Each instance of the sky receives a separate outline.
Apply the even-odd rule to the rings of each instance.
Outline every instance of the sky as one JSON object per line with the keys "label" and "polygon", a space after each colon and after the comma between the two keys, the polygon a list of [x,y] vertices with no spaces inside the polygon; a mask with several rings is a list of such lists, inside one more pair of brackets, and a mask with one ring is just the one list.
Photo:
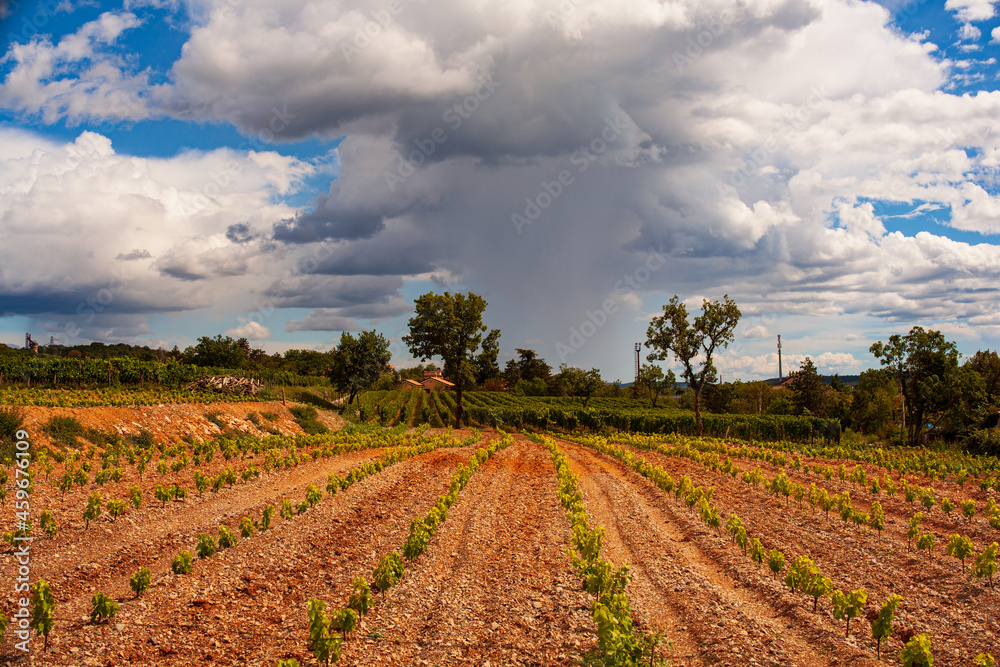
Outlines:
{"label": "sky", "polygon": [[549,363],[600,369],[605,380],[632,380],[636,343],[645,343],[648,323],[676,293],[696,313],[705,299],[733,298],[743,313],[733,342],[714,359],[723,380],[777,377],[776,336],[781,335],[785,373],[810,356],[822,374],[855,374],[878,365],[870,344],[918,326],[940,330],[966,355],[1000,347],[1000,67],[1000,2],[985,0],[860,2],[839,0],[524,0],[496,3],[461,0],[42,0],[0,0],[0,341],[22,346],[25,334],[70,345],[96,340],[183,349],[201,336],[231,335],[274,354],[292,348],[331,349],[344,331],[377,330],[389,339],[396,366],[417,364],[401,341],[416,298],[427,291],[474,292],[488,300],[484,324],[502,330],[500,366],[520,348],[532,348]]}

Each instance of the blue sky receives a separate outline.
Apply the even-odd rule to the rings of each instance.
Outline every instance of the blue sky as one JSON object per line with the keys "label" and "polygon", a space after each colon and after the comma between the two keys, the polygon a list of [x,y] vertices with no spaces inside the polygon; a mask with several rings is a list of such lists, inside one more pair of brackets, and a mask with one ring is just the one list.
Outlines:
{"label": "blue sky", "polygon": [[997,287],[1000,276],[1000,91],[1000,16],[990,0],[867,3],[823,0],[770,3],[536,0],[523,7],[473,7],[456,0],[320,3],[303,0],[137,0],[125,2],[8,2],[0,79],[0,341],[21,344],[26,331],[72,343],[102,340],[185,348],[201,335],[241,335],[272,353],[295,347],[328,349],[344,330],[377,329],[392,339],[395,364],[415,363],[400,342],[415,298],[428,290],[474,291],[488,298],[487,325],[501,329],[501,363],[521,347],[535,348],[548,362],[600,368],[606,379],[630,380],[634,343],[644,341],[647,322],[674,293],[691,305],[730,294],[745,313],[736,340],[715,362],[726,380],[776,376],[775,335],[782,334],[786,372],[810,355],[823,373],[853,374],[873,366],[870,343],[918,325],[943,330],[966,354],[1000,345]]}

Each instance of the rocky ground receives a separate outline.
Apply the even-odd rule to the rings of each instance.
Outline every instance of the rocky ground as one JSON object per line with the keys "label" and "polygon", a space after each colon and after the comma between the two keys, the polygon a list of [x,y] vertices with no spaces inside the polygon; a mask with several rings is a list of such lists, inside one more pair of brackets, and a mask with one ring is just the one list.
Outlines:
{"label": "rocky ground", "polygon": [[[163,505],[151,499],[153,485],[174,482],[191,488],[191,468],[164,476],[127,468],[123,481],[103,487],[104,497],[126,497],[129,486],[139,483],[148,502],[115,521],[103,516],[86,527],[81,513],[91,486],[64,494],[42,480],[32,500],[33,513],[50,508],[61,528],[57,538],[40,538],[32,545],[32,579],[48,579],[56,600],[56,619],[47,650],[34,638],[32,659],[19,659],[8,630],[0,656],[14,665],[271,665],[294,656],[303,665],[317,665],[308,649],[307,600],[319,597],[332,608],[345,606],[354,577],[368,577],[383,556],[402,547],[412,519],[423,516],[447,489],[455,469],[473,455],[477,445],[439,449],[401,461],[285,521],[275,513],[272,527],[194,564],[191,575],[172,575],[169,562],[182,549],[194,552],[198,532],[215,533],[223,522],[238,534],[238,521],[284,499],[301,500],[309,483],[325,489],[328,473],[342,474],[384,453],[379,447],[303,462],[291,469],[276,469],[221,491]],[[482,465],[400,584],[382,595],[345,644],[340,665],[577,665],[597,648],[587,595],[569,563],[570,526],[558,501],[556,475],[546,449],[520,436]],[[606,527],[603,556],[617,564],[627,562],[634,578],[627,591],[640,628],[662,631],[670,642],[659,651],[675,665],[877,665],[867,620],[855,619],[846,638],[843,623],[832,618],[829,597],[813,613],[812,602],[752,563],[726,536],[705,527],[696,512],[615,460],[568,441],[559,441],[581,488],[592,524]],[[716,488],[713,503],[724,517],[737,512],[750,534],[791,558],[806,552],[839,589],[867,588],[870,610],[895,591],[904,597],[897,614],[900,627],[932,634],[936,665],[968,665],[984,650],[997,655],[997,594],[962,572],[958,562],[941,554],[950,531],[972,536],[978,550],[997,533],[980,516],[970,525],[935,508],[925,521],[939,541],[930,561],[907,547],[904,529],[916,505],[882,495],[887,527],[880,539],[775,496],[686,459],[636,452],[670,472]],[[155,406],[113,416],[158,431],[158,437],[213,434],[198,420],[210,409],[251,433],[247,412],[266,410],[280,415],[274,427],[291,434],[298,428],[280,402],[267,406],[252,404]],[[90,598],[98,590],[119,601],[120,611],[109,624],[89,623]],[[788,471],[796,481],[852,491],[855,507],[864,508],[874,499],[849,484],[804,472]],[[8,550],[0,576],[0,599],[8,613],[14,609],[14,566]],[[151,569],[153,586],[137,600],[127,579],[142,565]],[[89,411],[122,409],[68,409],[86,425],[111,425],[111,417]],[[980,499],[978,489],[938,483],[940,494]],[[882,648],[891,660],[902,645],[897,637]],[[218,457],[202,471],[214,475],[228,463]],[[3,506],[4,526],[14,522],[10,499]],[[49,413],[31,408],[34,429]],[[761,465],[768,478],[778,471]]]}

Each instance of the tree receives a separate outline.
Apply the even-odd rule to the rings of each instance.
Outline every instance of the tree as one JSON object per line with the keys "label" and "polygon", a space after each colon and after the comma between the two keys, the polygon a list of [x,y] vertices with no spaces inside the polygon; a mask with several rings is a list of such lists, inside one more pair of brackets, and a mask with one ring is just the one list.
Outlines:
{"label": "tree", "polygon": [[[671,355],[683,365],[683,377],[694,393],[696,427],[699,436],[703,434],[700,410],[701,392],[706,383],[715,380],[716,372],[711,359],[717,347],[725,347],[734,340],[734,331],[741,314],[736,304],[725,294],[722,302],[703,300],[702,314],[689,323],[686,307],[676,294],[668,304],[663,306],[663,314],[653,318],[648,328],[646,346],[655,351],[649,357],[664,361]],[[695,369],[700,361],[700,370]]]}
{"label": "tree", "polygon": [[428,292],[415,300],[415,316],[408,321],[410,332],[402,338],[413,355],[425,361],[434,356],[440,356],[444,361],[444,374],[456,385],[456,426],[461,429],[464,409],[462,399],[463,391],[472,373],[472,365],[469,360],[476,352],[487,328],[481,321],[487,303],[482,297],[473,293],[452,295],[446,291],[443,295]]}
{"label": "tree", "polygon": [[824,416],[825,412],[823,404],[824,398],[824,388],[821,379],[812,360],[807,356],[800,366],[799,370],[789,374],[793,379],[791,386],[794,396],[797,414],[809,414],[819,416]]}
{"label": "tree", "polygon": [[551,375],[551,368],[534,350],[517,348],[516,352],[519,358],[517,364],[519,379],[530,380],[541,379],[547,382]]}
{"label": "tree", "polygon": [[1000,354],[987,350],[985,351],[977,351],[965,364],[978,372],[983,380],[988,402],[995,410],[1000,404]]}
{"label": "tree", "polygon": [[776,391],[767,382],[759,381],[745,383],[737,381],[734,385],[735,396],[732,402],[733,411],[740,414],[754,414],[759,415],[764,414],[777,397]]}
{"label": "tree", "polygon": [[591,396],[605,385],[598,369],[593,368],[589,371],[583,371],[582,369],[562,364],[556,379],[564,385],[571,396],[584,398],[583,405],[586,406]]}
{"label": "tree", "polygon": [[947,341],[941,332],[925,330],[915,325],[906,336],[897,334],[890,336],[887,343],[877,342],[870,347],[870,352],[885,366],[891,369],[900,386],[903,403],[901,428],[911,446],[917,444],[928,419],[942,410],[953,397],[951,393],[954,389],[950,384],[958,381],[954,373],[958,368],[958,353],[954,343]]}
{"label": "tree", "polygon": [[483,340],[481,346],[481,352],[475,357],[476,377],[476,383],[480,385],[485,384],[486,381],[500,376],[500,369],[497,363],[497,359],[499,352],[499,340],[501,333],[499,329],[493,329]]}
{"label": "tree", "polygon": [[389,343],[383,336],[372,331],[362,331],[356,338],[349,332],[343,332],[338,345],[330,354],[330,366],[328,375],[336,390],[349,393],[348,405],[352,403],[357,394],[377,381],[390,360]]}
{"label": "tree", "polygon": [[330,364],[330,355],[313,350],[303,349],[290,349],[285,352],[281,362],[281,367],[286,370],[299,375],[318,376],[327,375]]}
{"label": "tree", "polygon": [[702,395],[702,405],[706,411],[718,414],[724,414],[733,412],[732,408],[732,404],[736,396],[736,391],[732,383],[716,383],[710,382],[705,385]]}
{"label": "tree", "polygon": [[972,365],[967,363],[956,369],[933,389],[940,394],[935,401],[938,412],[938,417],[934,424],[945,437],[952,440],[967,436],[982,424],[988,415],[996,410],[989,400],[984,379]]}
{"label": "tree", "polygon": [[658,365],[654,364],[643,364],[640,368],[637,389],[645,392],[650,400],[653,407],[656,407],[657,400],[662,392],[672,393],[676,391],[676,376],[672,370],[668,370],[666,375]]}
{"label": "tree", "polygon": [[871,369],[861,373],[858,385],[853,392],[853,400],[851,408],[851,415],[854,428],[864,433],[886,435],[891,426],[894,408],[899,392],[898,388],[889,369]]}
{"label": "tree", "polygon": [[220,334],[213,338],[205,336],[199,338],[196,346],[187,348],[185,355],[191,363],[199,366],[235,369],[245,368],[249,365],[251,348],[246,338],[235,339]]}

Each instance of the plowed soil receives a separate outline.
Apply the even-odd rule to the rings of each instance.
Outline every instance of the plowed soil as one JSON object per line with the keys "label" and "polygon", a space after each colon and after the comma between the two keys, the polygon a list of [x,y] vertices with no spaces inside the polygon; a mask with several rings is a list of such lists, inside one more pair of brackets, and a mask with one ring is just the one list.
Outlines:
{"label": "plowed soil", "polygon": [[[307,600],[320,597],[332,608],[345,607],[354,577],[369,578],[381,558],[402,546],[412,519],[425,516],[476,446],[440,449],[396,463],[286,521],[275,514],[271,528],[195,564],[192,575],[172,575],[169,561],[182,549],[194,552],[199,532],[215,534],[223,522],[238,534],[238,521],[284,499],[301,500],[309,483],[325,489],[328,473],[342,474],[383,454],[378,448],[303,462],[294,468],[273,470],[230,488],[162,506],[152,498],[151,486],[173,481],[148,470],[141,481],[129,466],[121,483],[103,486],[106,497],[126,497],[130,485],[141,484],[147,503],[114,522],[104,515],[87,528],[81,514],[92,485],[61,495],[51,482],[40,481],[32,498],[32,514],[51,508],[61,529],[57,538],[39,537],[32,546],[32,580],[47,579],[56,598],[56,623],[44,652],[41,638],[32,638],[34,665],[274,665],[294,656],[302,665],[317,665],[308,649]],[[575,665],[598,647],[588,594],[583,591],[569,561],[570,528],[558,499],[556,473],[545,448],[518,435],[512,444],[486,461],[461,493],[424,553],[410,566],[399,585],[384,593],[345,644],[339,665]],[[627,590],[638,626],[662,631],[670,643],[659,651],[676,665],[774,665],[807,667],[878,664],[867,620],[855,618],[848,638],[842,621],[833,620],[827,597],[813,613],[812,602],[752,563],[726,536],[707,529],[695,512],[614,459],[568,441],[559,441],[584,496],[591,523],[606,527],[602,556],[618,564],[628,562],[633,579]],[[980,516],[970,525],[935,508],[925,523],[939,538],[931,561],[906,547],[906,522],[918,506],[881,495],[887,526],[880,539],[786,501],[686,459],[636,452],[671,473],[716,489],[712,501],[723,517],[737,512],[750,534],[791,558],[806,552],[839,589],[867,588],[871,610],[893,591],[904,597],[896,617],[900,626],[933,635],[936,665],[970,665],[977,652],[997,653],[997,594],[960,571],[960,563],[941,554],[949,532],[969,534],[980,549],[995,533]],[[89,623],[90,597],[99,590],[120,602],[119,614],[108,624]],[[855,507],[866,509],[872,498],[847,483],[789,470],[793,480],[851,491]],[[3,605],[9,614],[15,607],[15,566],[8,549],[0,575]],[[297,430],[279,404],[270,407],[238,405],[227,418],[242,419],[253,409],[280,413],[279,429]],[[127,579],[143,565],[152,571],[153,586],[137,600]],[[0,657],[24,665],[8,629]],[[973,488],[941,485],[940,492],[958,498],[974,496]],[[228,464],[218,456],[203,472],[213,475]],[[899,638],[883,646],[883,657],[899,653]],[[156,419],[184,422],[166,406]],[[14,523],[10,501],[3,506],[4,526]],[[176,477],[190,488],[191,468]],[[195,417],[208,409],[181,405]],[[80,420],[100,418],[76,408]],[[768,478],[778,470],[761,465]]]}

